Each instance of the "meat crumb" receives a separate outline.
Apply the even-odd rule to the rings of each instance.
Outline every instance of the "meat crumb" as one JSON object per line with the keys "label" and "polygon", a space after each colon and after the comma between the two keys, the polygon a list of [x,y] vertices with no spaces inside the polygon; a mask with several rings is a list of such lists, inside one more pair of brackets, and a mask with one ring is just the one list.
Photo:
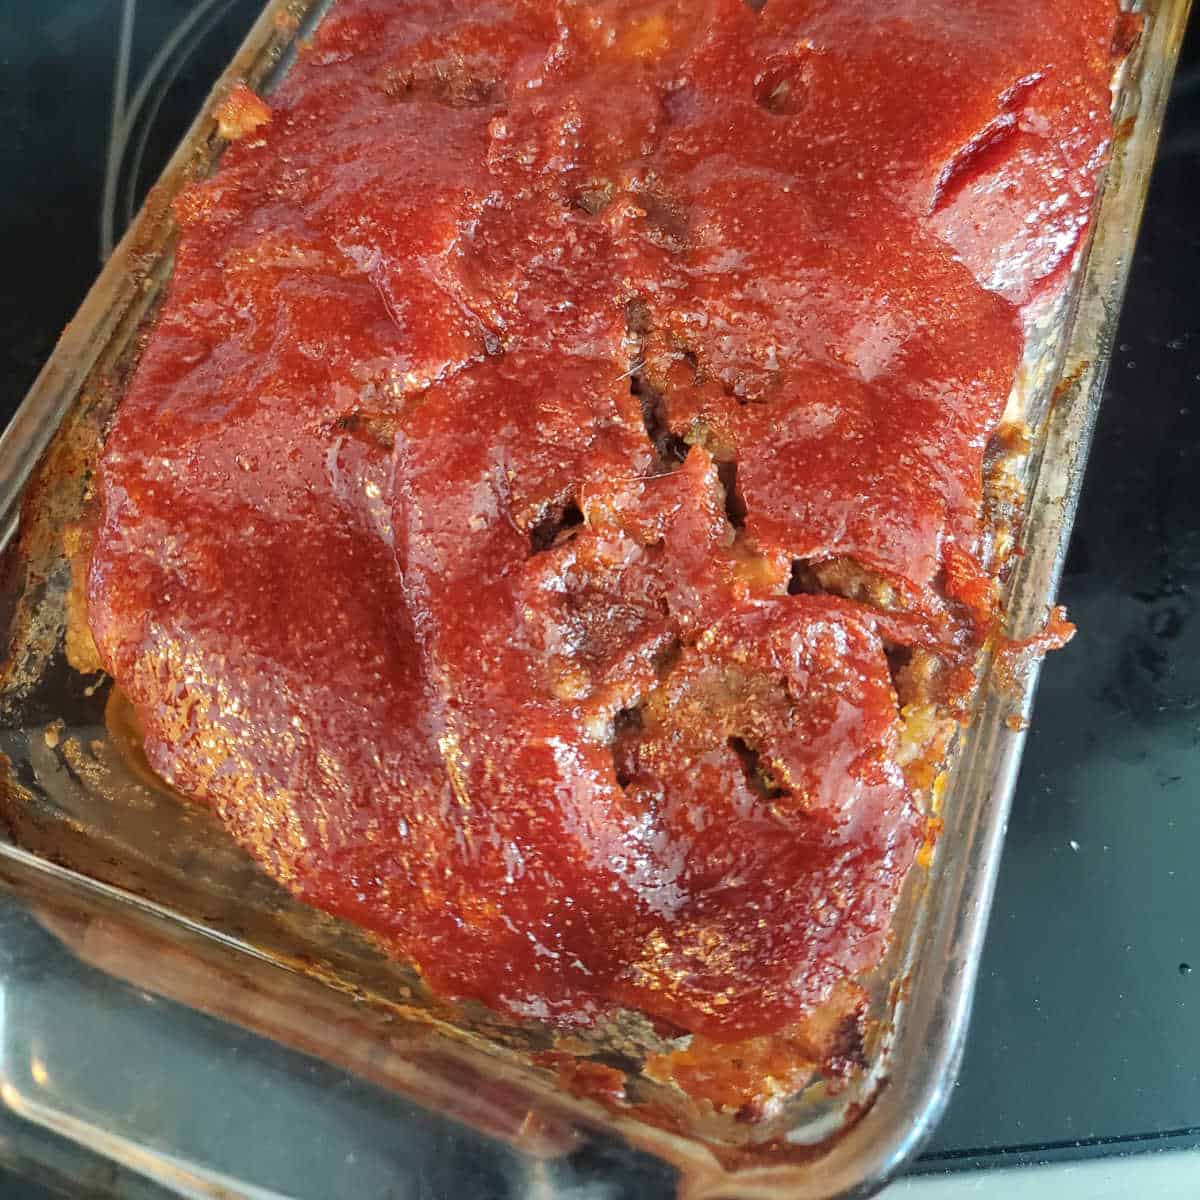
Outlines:
{"label": "meat crumb", "polygon": [[269,123],[272,118],[272,111],[268,104],[244,83],[238,82],[217,108],[215,113],[219,134],[228,141],[235,141]]}

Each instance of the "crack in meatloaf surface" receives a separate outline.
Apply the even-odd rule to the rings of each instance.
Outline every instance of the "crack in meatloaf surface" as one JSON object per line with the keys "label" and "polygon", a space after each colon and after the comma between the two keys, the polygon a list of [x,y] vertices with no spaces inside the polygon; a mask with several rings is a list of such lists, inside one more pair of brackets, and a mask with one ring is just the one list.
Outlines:
{"label": "crack in meatloaf surface", "polygon": [[927,834],[921,798],[996,612],[996,564],[986,556],[982,471],[1023,351],[1023,312],[1059,286],[1085,230],[1107,145],[1117,12],[1114,0],[625,0],[340,0],[268,104],[239,87],[219,114],[231,143],[214,177],[187,187],[174,204],[180,235],[171,287],[105,444],[88,589],[89,620],[102,661],[137,710],[150,764],[178,790],[205,801],[266,870],[304,900],[365,927],[415,963],[435,991],[565,1027],[582,1027],[624,1007],[719,1044],[787,1029],[881,957],[900,886]]}

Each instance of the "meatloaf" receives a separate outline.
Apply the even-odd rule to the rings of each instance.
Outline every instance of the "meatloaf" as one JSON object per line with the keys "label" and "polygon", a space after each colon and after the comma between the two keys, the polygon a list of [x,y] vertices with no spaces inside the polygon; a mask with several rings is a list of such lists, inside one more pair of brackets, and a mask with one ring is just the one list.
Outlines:
{"label": "meatloaf", "polygon": [[984,478],[1019,436],[1004,416],[1029,324],[1062,287],[1086,230],[1112,130],[1110,88],[1125,18],[1106,0],[340,0],[266,100],[239,85],[217,111],[229,145],[217,170],[174,201],[179,233],[173,280],[109,432],[97,485],[99,517],[88,575],[88,619],[102,662],[137,711],[150,764],[178,791],[207,803],[264,870],[305,901],[368,929],[442,995],[571,1031],[625,1008],[717,1046],[789,1031],[881,958],[901,884],[932,832],[928,794],[995,622],[1007,544]]}

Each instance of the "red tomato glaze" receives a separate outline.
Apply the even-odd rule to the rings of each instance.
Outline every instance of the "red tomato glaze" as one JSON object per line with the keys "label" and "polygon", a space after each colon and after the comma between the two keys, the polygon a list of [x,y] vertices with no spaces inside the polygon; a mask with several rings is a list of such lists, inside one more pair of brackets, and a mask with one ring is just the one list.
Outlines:
{"label": "red tomato glaze", "polygon": [[[100,475],[101,520],[89,577],[90,622],[104,662],[139,711],[150,763],[180,790],[206,800],[264,867],[302,898],[375,931],[444,994],[568,1025],[626,1005],[724,1041],[787,1026],[881,954],[899,887],[923,838],[922,821],[902,768],[902,724],[885,649],[924,641],[969,656],[990,595],[979,559],[981,463],[1019,362],[1022,306],[1058,277],[1084,229],[1106,140],[1115,6],[1106,0],[771,0],[758,13],[737,0],[340,0],[268,107],[241,89],[221,114],[232,143],[214,177],[189,187],[175,203],[181,232],[171,289],[113,424]],[[795,588],[793,562],[853,562],[893,588],[899,613]]]}

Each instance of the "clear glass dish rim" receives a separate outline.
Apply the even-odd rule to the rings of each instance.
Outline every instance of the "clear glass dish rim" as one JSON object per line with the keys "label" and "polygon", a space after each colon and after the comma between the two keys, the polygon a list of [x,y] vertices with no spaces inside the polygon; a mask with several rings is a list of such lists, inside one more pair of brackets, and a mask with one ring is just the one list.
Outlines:
{"label": "clear glass dish rim", "polygon": [[[918,1148],[943,1112],[961,1057],[999,862],[1038,674],[1035,664],[1018,698],[984,684],[977,712],[958,749],[945,804],[946,824],[908,942],[914,943],[877,1093],[859,1120],[830,1137],[826,1151],[803,1165],[767,1165],[725,1173],[701,1144],[616,1116],[598,1123],[683,1168],[681,1192],[691,1200],[826,1200],[876,1191]],[[1019,637],[1039,628],[1057,591],[1103,388],[1171,81],[1191,0],[1155,0],[1140,6],[1148,18],[1117,105],[1118,135],[1086,253],[1074,285],[1074,302],[1062,313],[1062,347],[1052,400],[1032,455],[1026,518],[1007,601],[1008,632]],[[233,82],[244,78],[256,86],[288,69],[296,41],[324,15],[332,0],[272,0],[263,11],[159,178],[159,182],[86,297],[0,440],[0,549],[17,530],[26,485],[60,424],[79,398],[96,362],[119,335],[127,314],[138,305],[148,258],[161,263],[169,254],[169,215],[162,198],[179,189],[197,162],[212,158],[215,145],[213,107]],[[0,840],[0,856],[23,869],[120,899],[121,892]],[[187,918],[138,897],[124,896],[124,902],[188,924]],[[254,952],[219,931],[200,929],[235,953]]]}

